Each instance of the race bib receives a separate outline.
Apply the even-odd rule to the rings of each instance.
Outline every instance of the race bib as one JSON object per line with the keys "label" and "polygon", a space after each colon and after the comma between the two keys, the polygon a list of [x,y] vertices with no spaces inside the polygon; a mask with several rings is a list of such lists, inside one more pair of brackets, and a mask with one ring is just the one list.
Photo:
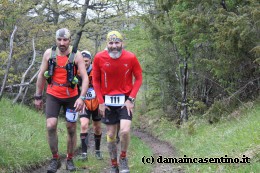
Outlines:
{"label": "race bib", "polygon": [[75,111],[71,109],[67,109],[66,112],[66,118],[68,122],[73,122],[73,123],[77,121],[78,117],[78,112]]}
{"label": "race bib", "polygon": [[93,88],[88,88],[87,94],[86,95],[86,99],[89,100],[94,99],[96,96],[96,94]]}
{"label": "race bib", "polygon": [[105,105],[110,106],[120,106],[124,105],[125,101],[125,95],[121,94],[122,95],[111,95],[113,96],[109,95],[105,95]]}

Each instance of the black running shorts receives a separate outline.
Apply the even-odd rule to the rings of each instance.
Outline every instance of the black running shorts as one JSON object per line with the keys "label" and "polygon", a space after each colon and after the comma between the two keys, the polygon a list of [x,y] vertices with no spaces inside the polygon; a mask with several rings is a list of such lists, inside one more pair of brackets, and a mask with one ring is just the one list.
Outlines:
{"label": "black running shorts", "polygon": [[132,112],[130,116],[128,114],[127,110],[125,106],[122,109],[120,105],[119,107],[117,106],[109,106],[110,110],[106,109],[105,112],[105,117],[102,117],[102,122],[105,124],[115,124],[119,123],[121,119],[132,120]]}
{"label": "black running shorts", "polygon": [[89,121],[92,115],[92,120],[95,121],[100,121],[101,119],[101,117],[98,112],[98,107],[97,109],[93,111],[85,110],[85,113],[79,114],[80,118],[84,117],[89,119]]}
{"label": "black running shorts", "polygon": [[78,96],[73,97],[69,98],[58,98],[53,96],[49,94],[46,94],[46,118],[52,118],[50,117],[58,118],[58,116],[60,112],[61,107],[63,107],[64,114],[65,116],[66,110],[67,108],[71,109],[75,109],[74,106],[75,103],[78,98]]}

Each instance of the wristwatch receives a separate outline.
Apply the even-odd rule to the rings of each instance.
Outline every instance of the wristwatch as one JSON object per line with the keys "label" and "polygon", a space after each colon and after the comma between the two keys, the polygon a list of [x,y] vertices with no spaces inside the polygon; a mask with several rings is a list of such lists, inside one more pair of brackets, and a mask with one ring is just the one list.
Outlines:
{"label": "wristwatch", "polygon": [[38,95],[34,95],[34,99],[37,100],[42,100],[42,95],[36,96]]}
{"label": "wristwatch", "polygon": [[85,98],[87,97],[83,96],[78,97],[83,100],[83,101],[87,99]]}
{"label": "wristwatch", "polygon": [[127,100],[128,100],[132,103],[134,104],[135,103],[135,99],[131,97],[128,97]]}

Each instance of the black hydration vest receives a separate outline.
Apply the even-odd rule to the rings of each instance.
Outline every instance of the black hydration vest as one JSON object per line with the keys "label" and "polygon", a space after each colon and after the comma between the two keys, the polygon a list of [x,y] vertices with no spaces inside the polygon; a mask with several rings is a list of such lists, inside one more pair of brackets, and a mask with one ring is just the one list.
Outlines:
{"label": "black hydration vest", "polygon": [[[50,76],[46,79],[49,85],[50,84],[54,84],[62,86],[68,86],[72,88],[73,88],[75,87],[75,83],[72,83],[74,78],[76,75],[77,70],[74,69],[74,62],[75,54],[77,53],[77,49],[76,48],[72,48],[72,52],[69,55],[68,64],[67,62],[65,69],[66,67],[67,75],[67,84],[56,84],[56,83],[52,81],[52,77],[55,71],[56,61],[56,50],[57,46],[56,45],[52,47],[52,50],[50,59],[48,61],[48,76]],[[77,67],[76,65],[75,67]]]}

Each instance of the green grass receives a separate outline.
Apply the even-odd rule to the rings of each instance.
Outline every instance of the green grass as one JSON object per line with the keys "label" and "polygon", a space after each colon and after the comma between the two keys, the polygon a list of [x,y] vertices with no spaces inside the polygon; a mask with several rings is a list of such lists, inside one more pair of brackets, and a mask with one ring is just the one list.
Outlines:
{"label": "green grass", "polygon": [[[0,134],[1,138],[0,143],[0,166],[3,172],[13,172],[19,170],[21,171],[31,166],[38,164],[43,161],[47,159],[51,154],[46,138],[45,123],[45,116],[36,112],[32,110],[27,107],[19,105],[12,105],[11,101],[3,98],[0,103]],[[60,152],[64,154],[66,147],[64,144],[66,139],[65,134],[65,125],[61,121],[58,127],[59,129]]]}
{"label": "green grass", "polygon": [[[2,98],[0,102],[0,142],[0,173],[23,172],[29,168],[42,163],[51,158],[51,154],[46,137],[45,116],[40,113],[21,105],[12,105],[12,103],[9,99]],[[135,137],[132,137],[128,155],[129,155],[129,166],[133,168],[135,172],[150,172],[151,168],[151,165],[142,165],[141,158],[145,155],[151,155],[151,150],[139,139]],[[97,161],[93,155],[90,155],[88,162],[74,161],[78,168],[86,168],[92,172],[99,172],[110,165],[109,158],[106,146],[104,148],[104,161]],[[65,121],[63,119],[59,119],[58,127],[59,147],[59,153],[63,155],[66,154],[66,141],[67,137]],[[77,133],[78,140],[77,144],[80,145],[79,134],[79,129]],[[105,139],[105,133],[103,136],[104,145],[106,145]]]}
{"label": "green grass", "polygon": [[[244,155],[250,157],[250,164],[227,164],[229,163],[221,164],[214,163],[208,164],[184,164],[180,165],[185,169],[186,172],[208,172],[247,173],[247,172],[256,173],[260,171],[260,155],[259,157],[260,149],[260,105],[258,104],[253,108],[248,110],[247,113],[238,115],[234,118],[227,118],[218,123],[211,125],[207,123],[204,119],[198,118],[190,118],[189,122],[188,122],[180,128],[176,128],[175,124],[163,118],[157,121],[156,125],[150,126],[154,129],[153,134],[157,136],[161,139],[169,142],[176,147],[179,153],[178,157],[184,157],[184,155],[193,158],[204,158],[225,157],[225,156],[233,158],[240,158]],[[141,118],[148,117],[151,119],[158,117],[158,113],[151,112]],[[246,112],[245,110],[240,112]]]}
{"label": "green grass", "polygon": [[[175,124],[162,117],[159,110],[153,111],[139,117],[135,114],[133,125],[141,125],[142,121],[146,122],[148,129],[150,128],[152,133],[159,138],[170,143],[177,149],[178,157],[184,157],[199,158],[226,157],[239,158],[243,155],[250,157],[250,164],[215,164],[180,164],[185,172],[194,173],[199,172],[206,173],[210,172],[239,173],[257,173],[260,169],[260,112],[260,105],[259,103],[250,109],[242,111],[240,114],[232,118],[223,119],[218,123],[210,125],[202,118],[197,118],[191,117],[188,123],[177,129]],[[26,170],[26,168],[42,163],[50,158],[51,154],[46,140],[45,119],[44,115],[27,107],[19,105],[12,105],[11,101],[3,98],[0,102],[0,161],[0,172],[7,173]],[[152,151],[139,138],[132,136],[129,151],[129,166],[133,172],[139,172],[150,173],[152,168],[151,165],[144,165],[141,161],[142,157],[152,155]],[[90,155],[88,162],[75,161],[78,167],[84,167],[90,170],[90,172],[99,172],[105,168],[108,168],[110,163],[106,147],[105,145],[103,153],[105,159],[102,161],[97,161],[93,155]],[[60,118],[58,128],[60,154],[66,154],[66,135],[65,122]],[[102,138],[105,142],[105,133]]]}

